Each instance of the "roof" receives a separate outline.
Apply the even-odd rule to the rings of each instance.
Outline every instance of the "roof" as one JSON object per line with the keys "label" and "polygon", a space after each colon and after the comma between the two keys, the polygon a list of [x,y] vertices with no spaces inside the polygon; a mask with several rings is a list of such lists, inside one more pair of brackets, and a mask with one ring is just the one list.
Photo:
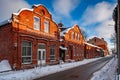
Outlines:
{"label": "roof", "polygon": [[4,25],[8,23],[11,23],[11,19],[7,19],[7,20],[0,22],[0,26]]}
{"label": "roof", "polygon": [[60,46],[60,49],[65,50],[67,50],[67,48],[62,46]]}
{"label": "roof", "polygon": [[85,42],[84,43],[86,44],[93,47],[102,48],[95,45]]}
{"label": "roof", "polygon": [[66,29],[60,32],[60,36],[64,36],[66,32],[67,34],[68,32],[71,28],[66,28]]}
{"label": "roof", "polygon": [[67,28],[60,32],[60,36],[64,36],[64,34],[70,32],[68,31],[72,29],[73,28],[75,28],[73,27],[77,25],[76,24],[72,27],[71,27]]}
{"label": "roof", "polygon": [[18,15],[24,10],[33,11],[33,9],[25,8],[23,8],[19,10],[18,13],[13,13],[14,15]]}

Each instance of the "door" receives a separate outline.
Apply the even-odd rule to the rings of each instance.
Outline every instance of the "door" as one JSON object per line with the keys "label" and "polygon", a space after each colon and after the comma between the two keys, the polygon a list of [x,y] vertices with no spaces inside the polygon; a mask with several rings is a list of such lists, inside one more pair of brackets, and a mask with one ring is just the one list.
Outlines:
{"label": "door", "polygon": [[45,49],[38,49],[38,65],[45,65],[46,63],[46,53]]}

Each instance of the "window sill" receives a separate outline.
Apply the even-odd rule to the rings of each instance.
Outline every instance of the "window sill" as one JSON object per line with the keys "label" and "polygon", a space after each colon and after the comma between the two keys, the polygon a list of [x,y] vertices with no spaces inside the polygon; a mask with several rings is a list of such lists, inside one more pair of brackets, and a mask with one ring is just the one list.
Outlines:
{"label": "window sill", "polygon": [[29,63],[22,63],[23,65],[32,64],[32,62],[27,62]]}

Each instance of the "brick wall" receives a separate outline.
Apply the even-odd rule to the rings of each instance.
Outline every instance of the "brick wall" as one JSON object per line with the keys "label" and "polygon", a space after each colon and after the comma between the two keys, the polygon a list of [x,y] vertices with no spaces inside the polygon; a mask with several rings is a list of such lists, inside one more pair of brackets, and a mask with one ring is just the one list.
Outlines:
{"label": "brick wall", "polygon": [[0,27],[0,60],[4,60],[5,59],[9,60],[9,61],[12,66],[13,63],[13,59],[12,48],[13,44],[12,46],[12,39],[11,41],[12,37],[12,33],[11,30],[12,32],[12,27],[10,23],[9,23],[5,25]]}

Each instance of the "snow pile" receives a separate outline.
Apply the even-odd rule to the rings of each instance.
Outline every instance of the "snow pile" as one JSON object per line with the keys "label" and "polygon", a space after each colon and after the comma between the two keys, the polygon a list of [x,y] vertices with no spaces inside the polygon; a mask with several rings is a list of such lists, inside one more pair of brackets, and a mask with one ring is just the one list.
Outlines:
{"label": "snow pile", "polygon": [[86,59],[82,61],[75,62],[69,63],[60,64],[51,66],[42,67],[38,67],[36,68],[23,71],[16,71],[6,74],[0,74],[0,80],[30,80],[34,79],[47,75],[61,71],[63,71],[67,69],[68,69],[81,65],[86,64],[93,61],[100,59],[102,58],[95,58],[93,59]]}
{"label": "snow pile", "polygon": [[8,61],[9,60],[4,60],[0,62],[0,72],[5,71],[12,70]]}
{"label": "snow pile", "polygon": [[114,58],[109,62],[100,70],[94,73],[92,78],[89,80],[115,80],[116,76],[115,72],[116,74],[117,64],[117,58]]}

